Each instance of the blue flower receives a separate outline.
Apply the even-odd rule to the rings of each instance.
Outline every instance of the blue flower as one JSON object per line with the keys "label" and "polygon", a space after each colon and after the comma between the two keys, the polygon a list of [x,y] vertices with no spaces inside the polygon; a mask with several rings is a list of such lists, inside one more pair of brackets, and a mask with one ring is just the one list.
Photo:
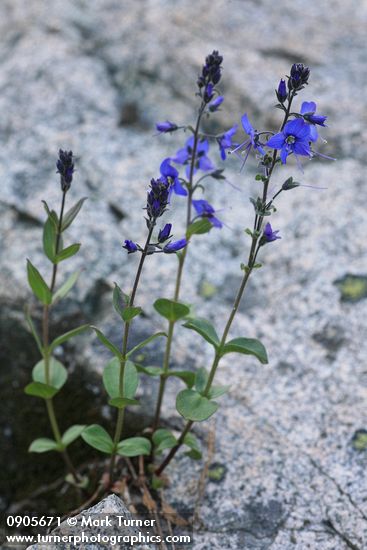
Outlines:
{"label": "blue flower", "polygon": [[[199,169],[204,171],[208,171],[214,169],[214,166],[211,161],[207,155],[207,153],[209,150],[209,143],[207,139],[203,139],[198,142],[195,159],[194,169],[194,173]],[[170,160],[178,164],[186,165],[186,175],[189,179],[190,173],[190,164],[193,151],[194,143],[194,136],[191,136],[186,142],[185,147],[178,150],[175,157]]]}
{"label": "blue flower", "polygon": [[264,230],[263,231],[263,235],[260,242],[260,245],[274,241],[281,238],[282,237],[278,236],[279,230],[273,231],[273,230],[270,223],[268,222],[265,226]]}
{"label": "blue flower", "polygon": [[327,116],[316,115],[316,102],[303,102],[301,108],[300,113],[305,121],[310,123],[310,140],[314,142],[318,140],[318,132],[315,125],[319,125],[325,127],[325,121],[327,120]]}
{"label": "blue flower", "polygon": [[176,252],[181,249],[185,247],[186,247],[187,243],[186,239],[184,237],[183,239],[169,243],[163,248],[163,252],[168,253],[172,253]]}
{"label": "blue flower", "polygon": [[172,224],[168,223],[169,224],[165,224],[164,228],[159,231],[158,238],[158,242],[161,243],[165,242],[167,240],[171,237],[170,233],[172,228]]}
{"label": "blue flower", "polygon": [[215,210],[213,206],[209,204],[206,200],[203,199],[199,200],[192,200],[192,204],[194,207],[198,215],[197,217],[207,218],[213,226],[218,228],[222,228],[223,224],[215,215]]}
{"label": "blue flower", "polygon": [[167,122],[156,123],[156,129],[161,133],[167,133],[172,132],[178,129],[178,127],[176,124],[169,121],[165,121]]}
{"label": "blue flower", "polygon": [[222,160],[226,160],[226,149],[231,148],[233,144],[232,145],[232,140],[233,134],[234,136],[237,131],[238,126],[237,124],[234,126],[226,132],[221,136],[217,138],[217,140],[219,147]]}
{"label": "blue flower", "polygon": [[61,188],[63,192],[67,192],[69,190],[73,177],[74,170],[73,155],[72,151],[64,151],[61,149],[59,149],[59,157],[56,164],[57,169],[57,173],[60,173],[60,178]]}
{"label": "blue flower", "polygon": [[296,119],[287,123],[284,128],[280,133],[276,134],[270,138],[266,145],[274,149],[280,149],[280,155],[282,163],[285,164],[289,154],[294,153],[295,155],[308,156],[312,156],[310,145],[310,126],[301,119]]}
{"label": "blue flower", "polygon": [[138,249],[138,248],[137,244],[130,240],[125,240],[125,245],[122,247],[125,248],[128,252],[129,254],[132,253],[136,252]]}
{"label": "blue flower", "polygon": [[277,97],[278,101],[282,104],[284,103],[288,96],[285,80],[283,79],[281,79],[279,85],[278,84],[278,89],[276,92]]}
{"label": "blue flower", "polygon": [[244,148],[245,152],[245,157],[242,164],[241,171],[245,164],[252,148],[257,151],[262,155],[265,155],[265,151],[260,142],[260,137],[259,133],[255,130],[249,121],[247,114],[246,113],[242,116],[241,120],[244,131],[246,132],[249,138],[235,148],[231,153],[236,153],[239,149]]}
{"label": "blue flower", "polygon": [[175,192],[175,193],[179,195],[186,196],[187,192],[180,182],[179,178],[179,174],[176,168],[170,164],[170,157],[163,160],[160,166],[161,180],[167,183],[171,184],[171,190]]}
{"label": "blue flower", "polygon": [[213,112],[217,111],[220,106],[223,102],[224,101],[224,97],[222,96],[218,96],[208,105],[210,113],[211,112]]}

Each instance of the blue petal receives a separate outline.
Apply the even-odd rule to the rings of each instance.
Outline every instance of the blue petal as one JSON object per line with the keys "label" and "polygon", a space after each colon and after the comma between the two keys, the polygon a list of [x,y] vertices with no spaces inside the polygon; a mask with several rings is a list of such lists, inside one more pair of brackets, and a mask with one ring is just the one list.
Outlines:
{"label": "blue petal", "polygon": [[281,160],[283,164],[286,164],[287,157],[289,153],[286,147],[283,147],[280,154]]}
{"label": "blue petal", "polygon": [[241,120],[244,131],[249,135],[252,135],[254,132],[255,131],[248,119],[247,113],[246,113],[242,116]]}
{"label": "blue petal", "polygon": [[200,169],[204,171],[212,170],[214,167],[214,166],[209,158],[209,157],[205,156],[200,157],[199,160],[198,164]]}
{"label": "blue petal", "polygon": [[301,107],[300,114],[304,115],[309,114],[314,114],[316,111],[316,103],[314,102],[303,102]]}
{"label": "blue petal", "polygon": [[283,146],[285,141],[285,137],[283,132],[279,132],[281,133],[276,134],[269,139],[266,145],[269,147],[276,149],[281,149]]}
{"label": "blue petal", "polygon": [[160,172],[162,176],[175,178],[179,175],[177,169],[170,165],[170,158],[165,158],[162,162],[160,166]]}
{"label": "blue petal", "polygon": [[303,141],[298,141],[294,143],[292,148],[294,153],[299,155],[306,156],[310,156],[311,152],[310,147],[308,143]]}
{"label": "blue petal", "polygon": [[294,136],[298,136],[299,132],[301,132],[307,125],[302,118],[298,118],[291,121],[286,124],[283,131],[286,136],[292,135]]}
{"label": "blue petal", "polygon": [[182,148],[177,151],[176,156],[171,159],[174,162],[180,164],[184,164],[188,161],[189,157],[189,155],[187,149],[188,148]]}
{"label": "blue petal", "polygon": [[310,128],[310,135],[309,137],[310,141],[315,142],[318,140],[318,131],[316,127],[316,126],[311,125]]}
{"label": "blue petal", "polygon": [[177,178],[176,178],[172,186],[173,191],[178,195],[185,196],[187,196],[187,191],[182,185],[179,179]]}
{"label": "blue petal", "polygon": [[197,153],[207,153],[209,149],[209,144],[208,140],[204,139],[206,140],[199,141],[197,147]]}

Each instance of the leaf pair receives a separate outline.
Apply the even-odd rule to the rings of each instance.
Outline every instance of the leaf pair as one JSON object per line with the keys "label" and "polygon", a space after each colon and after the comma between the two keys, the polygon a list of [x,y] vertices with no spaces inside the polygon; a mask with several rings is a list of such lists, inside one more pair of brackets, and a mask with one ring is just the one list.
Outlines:
{"label": "leaf pair", "polygon": [[106,454],[112,454],[115,452],[120,455],[130,457],[142,455],[149,455],[151,450],[151,443],[146,437],[133,437],[120,441],[115,448],[114,442],[106,430],[102,427],[96,424],[94,424],[84,429],[81,435],[85,442],[92,447]]}
{"label": "leaf pair", "polygon": [[65,431],[61,440],[63,445],[58,445],[56,441],[48,438],[39,438],[33,441],[29,448],[29,452],[43,453],[49,451],[57,451],[61,452],[81,435],[85,428],[85,425],[73,425]]}

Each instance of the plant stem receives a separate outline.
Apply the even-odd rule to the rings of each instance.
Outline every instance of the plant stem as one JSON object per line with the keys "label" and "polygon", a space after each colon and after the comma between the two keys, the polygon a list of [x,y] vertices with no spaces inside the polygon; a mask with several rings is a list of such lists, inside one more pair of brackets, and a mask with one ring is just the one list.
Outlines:
{"label": "plant stem", "polygon": [[[43,339],[43,346],[44,352],[43,354],[45,370],[45,380],[46,384],[50,384],[50,361],[51,357],[48,349],[49,345],[49,317],[50,305],[45,305],[43,309],[42,329]],[[53,434],[56,442],[62,448],[63,445],[60,431],[54,408],[53,398],[49,398],[45,400],[46,402],[46,406],[49,419]],[[62,200],[56,235],[55,252],[57,254],[59,250],[61,235],[61,231],[64,212],[65,207],[66,191],[63,191]],[[80,481],[75,468],[71,461],[66,448],[61,451],[65,463],[73,478],[76,483]],[[54,262],[50,287],[51,294],[53,294],[56,282],[58,264]]]}
{"label": "plant stem", "polygon": [[[153,432],[156,430],[159,424],[161,410],[169,366],[172,343],[176,321],[169,321],[168,330],[168,334],[163,364],[164,373],[160,377],[160,383],[155,414],[152,428]],[[205,107],[205,103],[202,101],[198,114],[194,132],[194,140],[191,159],[188,186],[186,221],[186,233],[191,221],[192,203],[192,199],[194,191],[193,184],[193,180],[197,149],[199,137],[199,132],[201,120]],[[179,263],[176,278],[173,301],[178,301],[179,297],[184,266],[186,258],[189,242],[182,252],[179,258]]]}
{"label": "plant stem", "polygon": [[[141,275],[143,267],[148,251],[149,246],[155,223],[151,223],[145,245],[142,253],[136,274],[131,295],[129,300],[128,307],[132,307],[133,306]],[[114,451],[111,455],[109,469],[110,483],[112,483],[115,463],[117,446],[121,437],[123,427],[124,415],[124,407],[118,410],[117,420],[114,437]],[[128,343],[128,339],[131,321],[125,322],[122,343],[122,357],[120,363],[119,388],[120,397],[123,397],[124,391],[124,377],[126,361],[126,356]]]}
{"label": "plant stem", "polygon": [[[224,329],[220,343],[216,350],[206,386],[204,390],[203,395],[207,397],[214,379],[221,357],[221,351],[226,342],[227,337],[244,293],[249,278],[253,270],[260,247],[259,240],[259,234],[265,217],[255,213],[254,228],[251,247],[249,254],[248,261],[244,275],[238,291],[230,314]],[[194,422],[190,420],[186,424],[176,444],[170,451],[166,457],[155,471],[155,475],[159,476],[170,462],[184,442],[185,437],[190,430]],[[266,204],[268,189],[270,180],[277,161],[277,150],[274,151],[271,165],[267,172],[267,177],[264,183],[263,192],[263,204]],[[294,97],[295,93],[291,92],[289,98],[288,104],[280,130],[283,130],[289,116],[291,104]]]}

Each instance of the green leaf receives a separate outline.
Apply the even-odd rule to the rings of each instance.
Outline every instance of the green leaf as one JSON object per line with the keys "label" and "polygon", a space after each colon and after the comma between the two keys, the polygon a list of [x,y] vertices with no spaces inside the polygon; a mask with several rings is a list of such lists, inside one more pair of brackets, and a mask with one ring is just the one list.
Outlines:
{"label": "green leaf", "polygon": [[[49,385],[58,390],[64,385],[67,379],[68,375],[67,371],[63,364],[54,358],[50,356],[49,363]],[[40,360],[34,367],[32,371],[32,377],[34,382],[39,382],[46,385],[45,368],[45,364],[44,360]]]}
{"label": "green leaf", "polygon": [[261,342],[256,339],[243,338],[242,337],[236,338],[226,343],[220,351],[221,356],[228,353],[238,353],[248,355],[252,355],[256,357],[263,364],[268,364],[268,359],[267,354],[265,348]]}
{"label": "green leaf", "polygon": [[142,308],[140,307],[128,306],[123,310],[122,315],[122,319],[126,322],[128,322],[138,315],[140,315],[142,311]]}
{"label": "green leaf", "polygon": [[63,218],[63,220],[61,228],[61,232],[65,231],[71,224],[78,214],[82,207],[84,202],[87,198],[88,197],[83,197],[85,198],[80,199],[74,206],[70,208]]}
{"label": "green leaf", "polygon": [[25,387],[24,391],[28,395],[39,397],[45,399],[49,399],[53,397],[58,391],[58,389],[46,384],[39,382],[32,382]]}
{"label": "green leaf", "polygon": [[190,313],[190,310],[185,304],[167,299],[162,298],[155,301],[154,306],[157,312],[171,322],[174,322],[186,316]]}
{"label": "green leaf", "polygon": [[[106,366],[103,373],[103,382],[106,390],[111,399],[120,398],[119,384],[120,374],[120,362],[117,358],[113,358]],[[124,381],[123,388],[124,398],[133,399],[135,395],[139,383],[139,379],[136,367],[131,361],[126,361],[124,371]]]}
{"label": "green leaf", "polygon": [[58,225],[58,217],[55,211],[53,210],[51,211],[46,202],[47,201],[42,200],[45,210],[48,216],[51,220],[54,225],[54,226],[57,231]]}
{"label": "green leaf", "polygon": [[146,438],[142,437],[132,437],[119,442],[117,446],[117,454],[124,456],[132,457],[136,456],[145,455],[149,455],[151,451],[151,445],[150,441]]}
{"label": "green leaf", "polygon": [[195,331],[199,334],[208,342],[216,348],[219,348],[220,342],[218,336],[215,329],[211,323],[204,319],[197,318],[187,321],[183,326],[190,329]]}
{"label": "green leaf", "polygon": [[171,432],[170,430],[161,428],[155,431],[152,438],[155,448],[157,454],[160,454],[164,450],[169,449],[173,447],[177,444],[177,440],[175,436]]}
{"label": "green leaf", "polygon": [[214,399],[219,397],[225,394],[229,390],[231,386],[229,385],[222,385],[224,386],[219,385],[215,385],[210,388],[210,389],[208,393],[208,398],[210,399]]}
{"label": "green leaf", "polygon": [[50,305],[52,301],[52,294],[48,286],[39,272],[32,264],[28,259],[27,262],[27,267],[28,281],[31,288],[36,297],[45,305]]}
{"label": "green leaf", "polygon": [[104,346],[108,349],[121,361],[122,355],[118,348],[95,326],[91,326],[91,328],[95,331],[98,338]]}
{"label": "green leaf", "polygon": [[190,448],[190,451],[184,454],[195,460],[197,460],[201,459],[202,455],[199,444],[196,438],[192,433],[187,433],[184,439],[184,444]]}
{"label": "green leaf", "polygon": [[114,448],[114,444],[112,439],[105,429],[97,424],[93,424],[84,429],[81,435],[82,439],[89,445],[94,448],[104,453],[109,454],[113,452]]}
{"label": "green leaf", "polygon": [[213,226],[207,218],[203,218],[201,219],[196,221],[190,224],[187,230],[186,234],[186,238],[189,239],[192,235],[197,234],[204,234],[210,231],[213,227]]}
{"label": "green leaf", "polygon": [[56,255],[55,259],[55,263],[58,263],[76,254],[79,250],[81,246],[81,244],[79,243],[75,243],[62,250]]}
{"label": "green leaf", "polygon": [[137,345],[129,351],[126,355],[126,357],[129,357],[137,351],[143,347],[144,347],[149,343],[158,337],[162,336],[166,336],[167,338],[167,334],[164,332],[158,332],[149,337]]}
{"label": "green leaf", "polygon": [[71,338],[79,334],[89,328],[91,328],[90,325],[86,324],[78,327],[69,331],[58,337],[51,343],[49,349],[50,353],[58,346],[60,345]]}
{"label": "green leaf", "polygon": [[164,369],[159,367],[152,366],[144,367],[141,365],[135,364],[136,367],[138,372],[141,372],[148,375],[149,376],[159,376],[164,373]]}
{"label": "green leaf", "polygon": [[128,406],[135,405],[139,405],[139,401],[135,399],[124,398],[120,397],[116,397],[114,398],[109,400],[109,402],[108,402],[110,406],[113,406],[119,409],[122,409]]}
{"label": "green leaf", "polygon": [[62,442],[65,448],[69,445],[74,441],[80,437],[86,427],[85,425],[73,425],[65,431],[62,437]]}
{"label": "green leaf", "polygon": [[113,302],[114,308],[121,318],[125,309],[129,302],[129,296],[123,292],[119,286],[115,283],[114,282],[113,298]]}
{"label": "green leaf", "polygon": [[41,354],[42,356],[43,354],[43,347],[40,338],[32,320],[29,312],[29,308],[27,306],[25,309],[25,317],[30,330],[36,342],[38,348]]}
{"label": "green leaf", "polygon": [[50,451],[58,450],[58,446],[57,442],[51,439],[47,438],[38,438],[32,442],[28,450],[29,452],[42,453]]}
{"label": "green leaf", "polygon": [[204,421],[214,414],[218,408],[218,404],[201,395],[196,390],[187,389],[180,392],[177,396],[176,403],[176,407],[178,411],[186,420],[198,421]]}
{"label": "green leaf", "polygon": [[80,276],[81,270],[79,270],[70,275],[63,285],[57,290],[53,296],[52,303],[54,304],[56,301],[65,297],[75,284]]}
{"label": "green leaf", "polygon": [[207,384],[208,378],[208,374],[205,368],[202,367],[197,370],[195,378],[195,388],[200,394],[204,391]]}
{"label": "green leaf", "polygon": [[57,230],[54,222],[54,218],[52,218],[50,214],[44,225],[43,234],[43,248],[46,255],[50,261],[54,263],[56,254],[56,250]]}
{"label": "green leaf", "polygon": [[166,378],[171,377],[177,377],[184,381],[186,385],[190,388],[194,385],[195,381],[195,373],[191,371],[175,371],[173,370],[168,372],[165,376]]}

